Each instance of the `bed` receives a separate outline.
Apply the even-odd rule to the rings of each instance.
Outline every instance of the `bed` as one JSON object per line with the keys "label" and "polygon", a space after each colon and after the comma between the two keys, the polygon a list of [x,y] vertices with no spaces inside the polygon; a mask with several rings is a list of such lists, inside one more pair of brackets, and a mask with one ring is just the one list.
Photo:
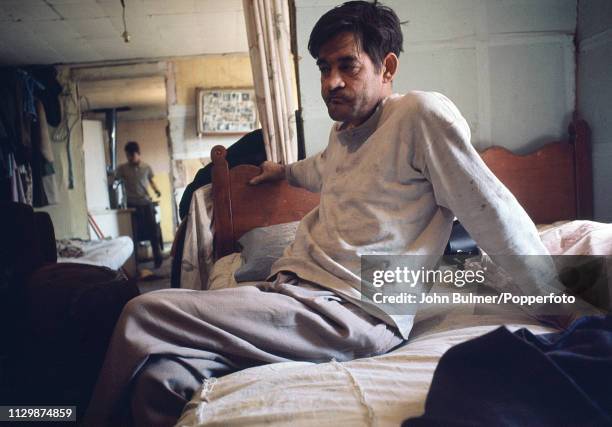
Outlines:
{"label": "bed", "polygon": [[[439,308],[418,312],[408,343],[385,355],[341,363],[334,361],[320,364],[292,362],[255,367],[220,378],[207,379],[187,405],[177,425],[186,426],[241,425],[316,426],[361,425],[397,426],[404,420],[421,414],[434,371],[441,356],[451,347],[484,334],[503,325],[512,330],[524,327],[537,334],[553,331],[518,310],[486,313],[478,316],[463,308]],[[588,125],[581,120],[570,124],[567,140],[549,143],[532,153],[520,156],[498,147],[488,149],[481,154],[489,167],[514,194],[537,225],[542,223],[541,235],[548,248],[557,254],[570,253],[612,254],[612,230],[609,225],[592,222],[592,180]],[[212,149],[213,185],[210,194],[212,203],[196,203],[196,210],[206,209],[213,218],[211,236],[215,244],[207,252],[216,261],[208,275],[206,290],[239,285],[233,278],[233,273],[241,264],[239,239],[251,231],[260,227],[297,221],[318,204],[317,195],[281,182],[249,186],[248,180],[259,173],[259,168],[247,164],[228,169],[224,147],[218,146]]]}
{"label": "bed", "polygon": [[[132,239],[128,236],[119,236],[113,239],[93,240],[86,241],[78,239],[68,240],[65,239],[57,242],[59,255],[57,261],[59,263],[63,262],[78,263],[106,267],[114,270],[118,270],[127,263],[133,252],[134,246]],[[62,251],[61,248],[75,249],[77,253],[72,256],[62,256],[67,251]]]}

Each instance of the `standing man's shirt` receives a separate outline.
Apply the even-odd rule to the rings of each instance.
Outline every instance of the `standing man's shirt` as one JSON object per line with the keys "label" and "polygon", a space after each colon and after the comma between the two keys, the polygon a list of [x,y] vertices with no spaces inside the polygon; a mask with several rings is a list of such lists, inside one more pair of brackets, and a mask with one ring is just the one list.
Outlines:
{"label": "standing man's shirt", "polygon": [[116,171],[116,177],[122,179],[124,183],[128,205],[146,205],[152,202],[147,190],[150,181],[153,177],[153,173],[151,168],[148,164],[141,162],[137,165],[133,165],[128,162],[120,165]]}

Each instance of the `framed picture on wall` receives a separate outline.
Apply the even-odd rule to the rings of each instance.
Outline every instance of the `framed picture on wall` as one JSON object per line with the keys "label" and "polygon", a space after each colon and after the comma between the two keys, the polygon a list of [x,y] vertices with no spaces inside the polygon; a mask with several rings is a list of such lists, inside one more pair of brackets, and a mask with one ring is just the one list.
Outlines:
{"label": "framed picture on wall", "polygon": [[255,93],[252,88],[238,89],[205,89],[199,88],[196,91],[197,119],[197,132],[199,136],[205,135],[226,134],[245,134],[257,128],[257,111],[255,99]]}

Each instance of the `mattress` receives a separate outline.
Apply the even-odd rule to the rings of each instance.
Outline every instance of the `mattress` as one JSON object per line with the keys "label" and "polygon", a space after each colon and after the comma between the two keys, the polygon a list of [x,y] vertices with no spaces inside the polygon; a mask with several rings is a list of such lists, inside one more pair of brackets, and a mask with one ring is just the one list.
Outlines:
{"label": "mattress", "polygon": [[[483,324],[430,333],[414,339],[402,347],[384,355],[341,363],[333,361],[326,363],[288,362],[251,368],[220,378],[207,380],[186,407],[176,426],[301,426],[334,427],[347,425],[399,426],[404,419],[421,415],[424,411],[424,402],[437,364],[441,356],[452,346],[484,334],[498,327],[505,319],[480,319]],[[525,326],[535,334],[553,331],[547,327],[534,325],[509,324],[510,331]]]}

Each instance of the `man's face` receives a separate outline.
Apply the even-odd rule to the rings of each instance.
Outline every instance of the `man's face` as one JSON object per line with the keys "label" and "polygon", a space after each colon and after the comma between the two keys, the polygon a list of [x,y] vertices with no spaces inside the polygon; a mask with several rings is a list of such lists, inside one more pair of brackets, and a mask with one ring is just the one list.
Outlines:
{"label": "man's face", "polygon": [[140,153],[136,152],[132,153],[126,153],[127,158],[129,163],[133,165],[138,165],[140,162]]}
{"label": "man's face", "polygon": [[331,39],[321,47],[317,61],[321,74],[321,94],[327,106],[330,117],[336,121],[343,122],[344,126],[358,126],[368,118],[378,104],[385,96],[383,87],[382,66],[379,71],[368,55],[361,50],[358,42],[352,33],[344,32]]}

